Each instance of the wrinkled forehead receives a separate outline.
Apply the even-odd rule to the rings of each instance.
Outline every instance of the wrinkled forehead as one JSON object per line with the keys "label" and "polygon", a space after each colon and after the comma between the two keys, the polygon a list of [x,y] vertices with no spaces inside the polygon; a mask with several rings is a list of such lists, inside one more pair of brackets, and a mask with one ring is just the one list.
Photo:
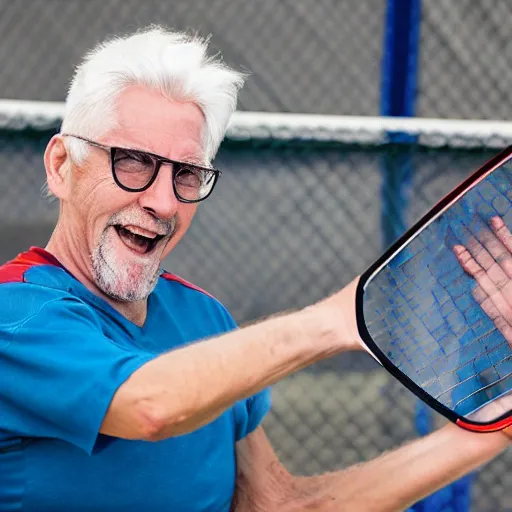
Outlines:
{"label": "wrinkled forehead", "polygon": [[182,102],[170,99],[157,92],[140,87],[130,87],[121,93],[116,102],[116,127],[107,134],[103,140],[109,144],[143,149],[169,158],[179,160],[185,157],[201,161],[205,160],[205,149],[204,145],[206,124],[204,114],[198,106],[191,102]]}

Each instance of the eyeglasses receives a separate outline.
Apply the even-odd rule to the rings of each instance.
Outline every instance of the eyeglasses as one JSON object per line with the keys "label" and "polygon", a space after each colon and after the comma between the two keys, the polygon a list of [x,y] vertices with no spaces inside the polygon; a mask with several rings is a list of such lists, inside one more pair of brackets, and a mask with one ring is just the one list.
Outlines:
{"label": "eyeglasses", "polygon": [[221,171],[189,163],[176,161],[151,153],[140,150],[118,147],[107,146],[80,136],[63,133],[62,136],[76,138],[109,153],[112,173],[115,183],[122,189],[129,192],[141,192],[148,189],[154,182],[162,165],[171,165],[173,189],[177,199],[184,203],[197,203],[207,198],[213,190]]}

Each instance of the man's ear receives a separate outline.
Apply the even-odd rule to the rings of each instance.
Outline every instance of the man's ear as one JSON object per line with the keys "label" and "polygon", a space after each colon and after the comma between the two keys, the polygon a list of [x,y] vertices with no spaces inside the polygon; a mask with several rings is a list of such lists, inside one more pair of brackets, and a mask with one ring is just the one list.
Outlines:
{"label": "man's ear", "polygon": [[69,192],[69,179],[68,175],[71,171],[71,159],[61,135],[57,134],[52,137],[47,146],[44,155],[44,163],[46,171],[47,181],[49,190],[53,195],[59,199],[66,199]]}

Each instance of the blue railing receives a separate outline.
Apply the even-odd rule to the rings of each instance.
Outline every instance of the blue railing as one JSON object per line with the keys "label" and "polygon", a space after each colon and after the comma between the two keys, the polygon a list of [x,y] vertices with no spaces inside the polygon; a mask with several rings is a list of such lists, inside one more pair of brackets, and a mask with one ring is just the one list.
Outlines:
{"label": "blue railing", "polygon": [[[384,116],[414,117],[417,92],[421,20],[421,0],[388,0],[385,20],[381,80],[380,114]],[[405,152],[399,155],[387,155],[383,157],[381,168],[383,173],[382,198],[382,214],[381,223],[384,243],[386,248],[405,231],[408,225],[406,215],[410,198],[410,190],[414,170],[410,154]],[[471,474],[425,498],[412,507],[409,512],[466,512],[470,509]],[[421,435],[425,435],[432,431],[432,413],[424,403],[418,401],[415,416],[417,432]],[[397,142],[413,143],[414,136],[398,133],[391,136]]]}

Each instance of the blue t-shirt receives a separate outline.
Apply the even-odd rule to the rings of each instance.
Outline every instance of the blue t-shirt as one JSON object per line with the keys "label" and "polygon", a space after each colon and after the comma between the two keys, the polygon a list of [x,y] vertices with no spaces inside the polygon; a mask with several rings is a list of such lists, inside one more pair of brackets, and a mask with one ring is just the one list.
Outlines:
{"label": "blue t-shirt", "polygon": [[34,248],[0,268],[0,511],[50,512],[91,511],[228,511],[235,485],[235,443],[256,428],[270,408],[269,390],[237,403],[214,421],[191,433],[157,442],[134,441],[115,438],[98,433],[107,408],[118,387],[139,367],[162,353],[191,342],[232,330],[236,327],[232,317],[218,301],[192,285],[170,274],[162,274],[154,291],[149,297],[147,319],[142,327],[133,324],[68,273],[51,255],[42,249]]}

